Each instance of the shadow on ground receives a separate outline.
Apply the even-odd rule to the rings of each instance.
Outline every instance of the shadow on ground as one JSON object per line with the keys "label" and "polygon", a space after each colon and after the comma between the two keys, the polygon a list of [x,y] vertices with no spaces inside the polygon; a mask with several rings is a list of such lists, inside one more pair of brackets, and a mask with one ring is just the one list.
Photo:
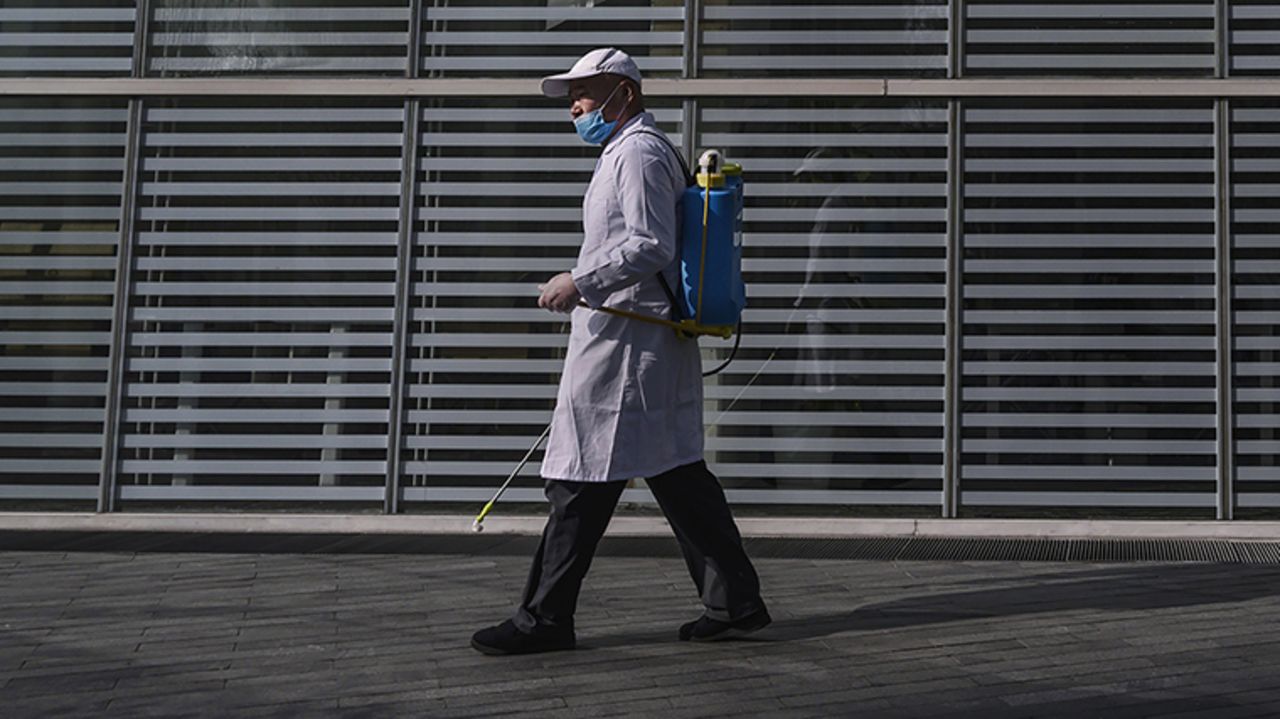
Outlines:
{"label": "shadow on ground", "polygon": [[[924,594],[861,606],[850,611],[778,620],[758,636],[745,638],[740,641],[798,641],[854,632],[871,632],[972,620],[1009,618],[1016,616],[1083,611],[1136,611],[1243,602],[1280,594],[1280,567],[1258,566],[1183,564],[1135,567],[1119,567],[1083,572],[1045,573],[1020,582],[983,589]],[[670,641],[673,631],[619,634],[594,640],[593,645],[607,647],[636,643]]]}

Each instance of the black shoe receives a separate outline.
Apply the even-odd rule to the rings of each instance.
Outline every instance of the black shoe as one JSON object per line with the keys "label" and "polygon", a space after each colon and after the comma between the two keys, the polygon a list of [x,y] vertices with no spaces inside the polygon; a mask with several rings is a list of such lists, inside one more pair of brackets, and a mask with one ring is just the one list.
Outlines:
{"label": "black shoe", "polygon": [[679,630],[679,640],[684,641],[709,642],[742,637],[766,627],[772,620],[766,609],[762,608],[740,619],[729,622],[723,622],[704,616],[695,621],[682,625]]}
{"label": "black shoe", "polygon": [[557,635],[536,635],[520,631],[510,619],[499,625],[482,630],[474,634],[471,641],[471,647],[486,655],[509,655],[528,654],[575,649],[576,643],[573,633]]}

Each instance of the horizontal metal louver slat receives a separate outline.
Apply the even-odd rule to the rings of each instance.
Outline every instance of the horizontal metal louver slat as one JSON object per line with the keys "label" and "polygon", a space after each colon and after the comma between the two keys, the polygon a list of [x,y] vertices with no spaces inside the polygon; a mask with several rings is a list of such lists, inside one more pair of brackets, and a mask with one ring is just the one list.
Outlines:
{"label": "horizontal metal louver slat", "polygon": [[[124,501],[186,497],[250,499],[271,488],[324,488],[317,498],[352,499],[339,489],[380,488],[385,481],[401,153],[404,134],[402,104],[383,100],[176,100],[158,101],[145,107],[134,294],[129,315],[131,355],[126,383],[121,478]],[[293,137],[295,142],[265,141]]]}
{"label": "horizontal metal louver slat", "polygon": [[[95,497],[101,465],[114,287],[126,136],[127,111],[123,101],[0,98],[0,220],[0,344],[0,485],[22,484],[24,500]],[[41,11],[0,8],[0,18],[20,15],[33,20],[62,16],[55,8]]]}
{"label": "horizontal metal louver slat", "polygon": [[[1043,505],[1056,507],[1065,513],[1075,509],[1086,509],[1096,512],[1098,508],[1114,508],[1131,509],[1135,508],[1168,510],[1172,509],[1199,510],[1199,514],[1213,511],[1214,501],[1212,495],[1168,492],[1145,492],[1139,493],[1117,492],[1095,492],[1086,496],[1070,492],[1055,492],[1046,491],[1037,493]],[[981,491],[968,493],[968,501],[987,507],[1017,507],[1025,505],[1025,493],[1015,492]]]}
{"label": "horizontal metal louver slat", "polygon": [[[982,102],[965,107],[964,243],[963,273],[962,501],[966,507],[1025,506],[1213,506],[1215,470],[1215,371],[1213,114],[1208,103],[1107,104],[1064,101]],[[1142,164],[1167,159],[1194,160],[1175,170]],[[1176,245],[1150,241],[1166,228],[1180,237]],[[1014,158],[1034,158],[1034,162],[1007,164]]]}
{"label": "horizontal metal louver slat", "polygon": [[123,502],[140,501],[197,502],[224,501],[230,498],[238,501],[302,503],[317,502],[356,502],[371,503],[381,501],[384,491],[382,487],[318,487],[298,486],[280,487],[239,484],[233,487],[165,486],[124,486],[119,490]]}
{"label": "horizontal metal louver slat", "polygon": [[[1234,371],[1234,393],[1237,487],[1240,507],[1280,507],[1280,383],[1280,272],[1280,233],[1275,222],[1264,218],[1267,214],[1280,215],[1280,197],[1273,191],[1257,191],[1274,185],[1274,169],[1265,162],[1280,157],[1280,131],[1274,119],[1280,114],[1280,104],[1273,100],[1262,102],[1232,102],[1232,213],[1233,263],[1229,270],[1234,288],[1234,355],[1230,364]],[[1275,3],[1254,10],[1280,11]],[[1250,137],[1249,143],[1241,143],[1240,137]],[[1244,6],[1236,6],[1237,17]]]}
{"label": "horizontal metal louver slat", "polygon": [[1117,4],[1101,0],[1044,3],[968,0],[965,4],[965,73],[969,76],[1013,75],[1068,75],[1117,76],[1139,74],[1213,76],[1215,61],[1215,5],[1214,0],[1152,1]]}

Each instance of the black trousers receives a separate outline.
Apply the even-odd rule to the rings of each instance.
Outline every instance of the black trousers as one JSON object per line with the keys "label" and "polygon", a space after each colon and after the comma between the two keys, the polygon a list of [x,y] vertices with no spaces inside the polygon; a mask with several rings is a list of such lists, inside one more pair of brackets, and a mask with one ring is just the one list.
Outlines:
{"label": "black trousers", "polygon": [[[709,617],[723,621],[735,620],[763,608],[758,576],[743,548],[741,538],[720,485],[703,460],[673,469],[646,481],[674,531],[690,573]],[[626,482],[574,482],[547,479],[544,491],[551,505],[550,514],[531,568],[524,594],[513,620],[521,631],[557,633],[573,630],[573,619],[581,585],[622,492]]]}

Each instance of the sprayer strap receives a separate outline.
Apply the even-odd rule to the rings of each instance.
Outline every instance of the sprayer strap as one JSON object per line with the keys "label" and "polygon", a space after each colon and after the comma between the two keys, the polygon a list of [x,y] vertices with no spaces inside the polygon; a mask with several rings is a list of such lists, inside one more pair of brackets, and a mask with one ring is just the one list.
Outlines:
{"label": "sprayer strap", "polygon": [[[658,138],[671,149],[684,175],[686,187],[696,184],[688,166],[680,152],[664,133],[650,129],[645,126],[641,126],[635,130],[636,133],[647,134]],[[670,304],[672,319],[678,321],[684,318],[675,294],[660,270],[657,277]]]}
{"label": "sprayer strap", "polygon": [[684,318],[680,310],[680,306],[675,295],[665,277],[662,271],[658,271],[657,278],[669,302],[671,309],[671,319],[678,321]]}
{"label": "sprayer strap", "polygon": [[697,181],[691,172],[687,163],[680,152],[664,133],[649,129],[645,126],[642,126],[634,132],[654,136],[663,141],[671,150],[679,163],[685,179],[686,187],[694,185]]}

